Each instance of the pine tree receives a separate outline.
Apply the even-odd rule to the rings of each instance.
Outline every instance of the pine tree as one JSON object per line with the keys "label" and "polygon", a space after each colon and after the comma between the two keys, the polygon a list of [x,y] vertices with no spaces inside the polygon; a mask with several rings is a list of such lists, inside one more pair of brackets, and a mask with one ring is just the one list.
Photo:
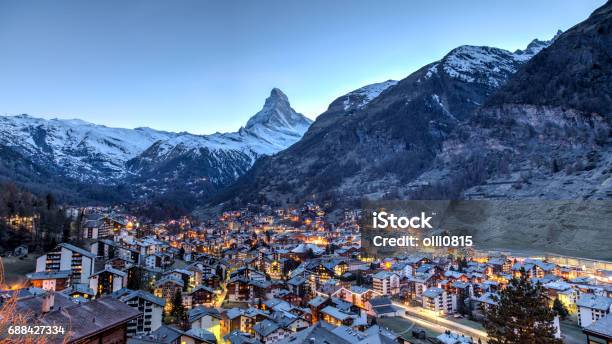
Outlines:
{"label": "pine tree", "polygon": [[556,298],[553,303],[553,310],[561,319],[565,319],[569,314],[569,312],[565,305],[558,299],[560,298]]}
{"label": "pine tree", "polygon": [[183,303],[182,294],[181,289],[177,290],[172,301],[172,309],[171,314],[175,319],[175,320],[180,322],[184,317],[186,313],[185,310]]}
{"label": "pine tree", "polygon": [[143,282],[143,274],[142,269],[140,266],[136,266],[138,267],[135,267],[131,276],[129,276],[128,281],[127,288],[131,289],[132,290],[138,290],[142,288],[144,283]]}
{"label": "pine tree", "polygon": [[539,284],[533,285],[522,270],[520,278],[513,279],[507,288],[501,291],[499,297],[496,297],[497,304],[484,309],[485,319],[484,325],[489,337],[488,342],[494,344],[534,343],[561,344],[562,340],[554,338],[555,330],[553,322],[555,314],[548,306],[548,301],[543,287]]}

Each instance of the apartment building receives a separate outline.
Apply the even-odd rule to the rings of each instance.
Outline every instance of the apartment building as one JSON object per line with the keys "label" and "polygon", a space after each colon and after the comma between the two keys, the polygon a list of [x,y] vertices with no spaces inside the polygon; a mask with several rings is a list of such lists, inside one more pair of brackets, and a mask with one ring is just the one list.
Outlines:
{"label": "apartment building", "polygon": [[57,246],[51,251],[37,258],[36,263],[36,272],[50,272],[71,271],[71,282],[74,284],[89,284],[89,277],[94,273],[95,255],[88,251],[70,244],[62,243]]}

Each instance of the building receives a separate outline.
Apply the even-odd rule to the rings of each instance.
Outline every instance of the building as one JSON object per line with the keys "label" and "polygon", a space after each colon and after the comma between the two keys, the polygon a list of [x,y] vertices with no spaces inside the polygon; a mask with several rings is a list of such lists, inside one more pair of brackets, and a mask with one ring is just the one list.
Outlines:
{"label": "building", "polygon": [[371,289],[359,286],[354,285],[347,289],[347,288],[342,287],[332,294],[333,297],[339,298],[351,303],[355,306],[365,310],[369,312],[371,310],[369,307],[368,301],[374,297],[382,296],[380,294]]}
{"label": "building", "polygon": [[221,313],[217,309],[199,306],[189,309],[188,316],[189,322],[192,329],[204,329],[214,334],[220,344],[221,342]]}
{"label": "building", "polygon": [[340,326],[336,327],[328,323],[321,321],[310,327],[292,334],[277,342],[280,344],[306,344],[317,343],[350,344],[372,344],[376,343],[385,344],[398,343],[398,337],[389,331],[382,329],[376,325],[372,326],[365,331],[361,331],[345,326]]}
{"label": "building", "polygon": [[171,302],[175,296],[177,292],[182,292],[184,285],[183,281],[175,278],[171,276],[166,276],[155,283],[156,287],[154,292],[155,296],[166,300],[166,311],[170,311]]}
{"label": "building", "polygon": [[187,331],[183,331],[176,328],[164,325],[155,331],[149,334],[135,336],[129,339],[127,343],[130,344],[216,344],[216,340],[213,334],[205,330],[201,330],[191,329]]}
{"label": "building", "polygon": [[348,326],[352,326],[356,319],[360,317],[356,314],[347,312],[340,309],[336,307],[329,305],[331,306],[327,306],[321,310],[321,316],[322,320],[335,326],[339,326],[343,325]]}
{"label": "building", "polygon": [[456,296],[453,294],[448,292],[440,288],[435,287],[427,289],[423,294],[422,297],[422,307],[438,314],[447,314],[454,313],[456,309]]}
{"label": "building", "polygon": [[400,288],[400,279],[399,275],[393,272],[385,271],[384,270],[377,273],[372,276],[373,280],[373,290],[382,295],[395,295],[399,294]]}
{"label": "building", "polygon": [[584,329],[593,323],[609,314],[612,309],[612,298],[590,294],[582,294],[577,302],[578,312],[578,323]]}
{"label": "building", "polygon": [[140,312],[111,297],[106,296],[96,300],[80,303],[75,303],[69,298],[60,293],[46,292],[44,293],[30,293],[26,296],[18,298],[15,311],[28,316],[26,325],[62,325],[66,328],[65,337],[61,342],[68,343],[127,343],[127,323],[139,316]]}
{"label": "building", "polygon": [[104,270],[99,271],[94,274],[90,276],[89,283],[89,287],[96,292],[96,296],[98,296],[112,293],[121,289],[127,287],[127,273],[107,266]]}
{"label": "building", "polygon": [[227,291],[228,299],[231,301],[241,302],[257,300],[265,300],[266,296],[270,292],[271,283],[267,281],[263,281],[250,279],[247,279],[241,276],[236,276],[231,278],[227,285]]}
{"label": "building", "polygon": [[138,310],[141,314],[136,318],[128,322],[127,331],[128,335],[131,336],[145,334],[155,331],[162,326],[163,311],[165,304],[165,300],[157,297],[145,291],[139,290],[135,291],[125,288],[114,293],[113,296],[117,298],[129,306]]}
{"label": "building", "polygon": [[198,306],[213,306],[214,304],[216,295],[214,290],[206,286],[201,285],[184,294],[184,300],[187,304],[187,308],[190,308]]}
{"label": "building", "polygon": [[30,282],[33,287],[40,288],[45,290],[56,291],[60,291],[66,289],[70,284],[70,279],[72,272],[69,270],[65,270],[63,271],[45,271],[30,273],[26,275]]}
{"label": "building", "polygon": [[238,308],[232,308],[222,312],[221,327],[221,334],[226,335],[237,330],[238,331],[252,335],[254,334],[253,326],[269,317],[268,313],[255,308],[242,309]]}
{"label": "building", "polygon": [[402,309],[392,304],[392,300],[387,296],[382,296],[373,298],[368,301],[369,308],[368,315],[378,318],[383,317],[389,317],[400,316],[402,312]]}
{"label": "building", "polygon": [[70,244],[62,243],[57,246],[50,252],[37,258],[36,263],[36,272],[48,272],[71,271],[71,283],[76,283],[89,284],[89,277],[93,274],[95,261],[95,255],[88,251]]}
{"label": "building", "polygon": [[594,322],[585,328],[584,327],[583,331],[587,337],[587,343],[591,343],[612,344],[612,315],[608,314],[608,315]]}
{"label": "building", "polygon": [[265,344],[271,343],[275,343],[291,334],[292,332],[282,327],[276,322],[266,319],[253,326],[254,335],[256,339]]}

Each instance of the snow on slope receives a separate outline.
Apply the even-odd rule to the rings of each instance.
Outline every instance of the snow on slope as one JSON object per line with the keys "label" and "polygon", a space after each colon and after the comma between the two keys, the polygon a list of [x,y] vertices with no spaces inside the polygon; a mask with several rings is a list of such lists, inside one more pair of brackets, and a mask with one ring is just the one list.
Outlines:
{"label": "snow on slope", "polygon": [[179,149],[183,153],[199,154],[203,147],[208,151],[213,152],[221,150],[226,151],[236,151],[248,155],[251,159],[251,165],[260,155],[271,155],[290,146],[301,138],[313,121],[298,113],[290,106],[287,96],[278,89],[274,88],[265,102],[263,109],[250,118],[245,127],[240,128],[238,132],[228,133],[217,133],[203,136],[191,135],[182,135],[165,140],[158,145],[156,152],[148,152],[147,159],[151,161],[160,160],[170,157],[175,157]]}
{"label": "snow on slope", "polygon": [[22,152],[38,161],[43,157],[65,168],[68,175],[81,180],[88,180],[92,177],[104,179],[122,177],[125,171],[123,166],[126,161],[136,156],[156,141],[169,138],[178,134],[159,131],[148,128],[127,129],[107,127],[90,123],[77,119],[67,120],[53,119],[49,120],[31,117],[27,115],[0,116],[0,136],[2,144],[17,148]]}
{"label": "snow on slope", "polygon": [[370,102],[377,97],[385,90],[392,86],[396,85],[399,82],[395,80],[388,80],[383,82],[372,84],[362,87],[347,94],[344,97],[343,103],[345,111],[356,110],[362,108]]}
{"label": "snow on slope", "polygon": [[[167,157],[204,151],[211,152],[211,159],[218,157],[225,159],[237,158],[244,160],[245,155],[249,157],[251,165],[258,156],[273,154],[298,141],[307,129],[312,121],[291,109],[287,97],[280,90],[274,89],[261,111],[251,118],[245,127],[234,133],[218,133],[210,135],[197,135],[186,133],[174,133],[159,131],[148,128],[124,129],[92,124],[78,119],[68,120],[34,118],[27,115],[9,116],[0,116],[0,143],[17,149],[38,163],[51,163],[53,168],[63,171],[67,176],[83,181],[110,182],[140,172],[126,165],[130,160],[137,159],[147,162],[154,162]],[[221,161],[219,165],[231,165],[232,161]]]}
{"label": "snow on slope", "polygon": [[534,40],[529,44],[525,50],[519,50],[512,52],[503,49],[484,46],[477,46],[465,45],[454,49],[440,61],[429,68],[425,78],[430,78],[432,75],[441,71],[452,78],[458,79],[467,82],[478,82],[487,84],[492,87],[498,87],[507,81],[508,77],[516,72],[520,66],[526,62],[543,49],[549,46],[561,33],[560,30],[551,40],[547,41]]}

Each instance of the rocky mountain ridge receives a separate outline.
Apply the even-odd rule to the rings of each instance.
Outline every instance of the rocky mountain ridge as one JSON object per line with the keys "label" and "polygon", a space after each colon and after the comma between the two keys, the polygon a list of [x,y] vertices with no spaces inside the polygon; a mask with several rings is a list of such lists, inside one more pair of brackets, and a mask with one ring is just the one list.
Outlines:
{"label": "rocky mountain ridge", "polygon": [[321,114],[311,126],[302,139],[288,149],[274,156],[262,159],[243,177],[214,201],[232,204],[246,200],[266,200],[270,202],[290,202],[313,196],[356,201],[364,197],[408,197],[414,187],[411,183],[428,170],[446,140],[460,124],[469,119],[482,104],[503,85],[532,57],[553,41],[533,40],[527,49],[514,52],[492,47],[462,46],[452,50],[440,60],[425,66],[399,82],[389,81],[381,92],[364,106],[345,106],[352,93],[336,99],[325,113]]}
{"label": "rocky mountain ridge", "polygon": [[[252,117],[243,128],[233,133],[218,133],[210,135],[196,135],[188,133],[174,133],[145,128],[127,129],[106,127],[79,120],[41,119],[26,115],[10,116],[0,116],[0,131],[1,145],[7,153],[0,157],[6,168],[0,170],[4,178],[15,179],[17,171],[14,165],[20,161],[20,169],[38,170],[19,182],[45,184],[45,177],[51,174],[70,183],[92,184],[110,187],[127,183],[145,189],[131,191],[145,197],[148,191],[163,191],[179,177],[189,177],[184,184],[200,181],[204,186],[198,192],[215,189],[233,181],[251,167],[257,157],[273,154],[291,145],[301,137],[312,121],[291,108],[287,96],[278,89],[273,89],[262,110]],[[189,176],[184,175],[189,170]]]}

